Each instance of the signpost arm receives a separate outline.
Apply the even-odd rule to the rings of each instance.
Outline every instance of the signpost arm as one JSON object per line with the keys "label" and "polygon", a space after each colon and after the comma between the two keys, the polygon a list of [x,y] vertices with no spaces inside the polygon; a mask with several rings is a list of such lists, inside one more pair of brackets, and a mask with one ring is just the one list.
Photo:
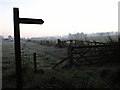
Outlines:
{"label": "signpost arm", "polygon": [[43,24],[45,22],[41,19],[37,19],[27,18],[19,18],[19,23],[26,24]]}

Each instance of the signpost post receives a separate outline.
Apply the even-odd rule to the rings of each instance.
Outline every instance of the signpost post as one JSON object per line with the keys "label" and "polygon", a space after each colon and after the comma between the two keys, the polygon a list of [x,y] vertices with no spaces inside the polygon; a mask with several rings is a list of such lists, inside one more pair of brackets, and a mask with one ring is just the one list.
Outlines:
{"label": "signpost post", "polygon": [[42,24],[45,22],[41,19],[37,19],[25,18],[19,18],[19,9],[17,8],[13,8],[13,13],[14,17],[13,15],[14,19],[14,38],[15,52],[15,56],[16,70],[16,81],[17,87],[16,85],[17,89],[22,89],[22,69],[21,66],[22,68],[21,61],[21,55],[20,40],[20,30],[19,25],[20,23],[27,24]]}
{"label": "signpost post", "polygon": [[[119,57],[117,58],[120,58],[120,0],[118,3],[118,48],[119,52],[118,50],[118,55]],[[119,61],[120,63],[120,60]]]}

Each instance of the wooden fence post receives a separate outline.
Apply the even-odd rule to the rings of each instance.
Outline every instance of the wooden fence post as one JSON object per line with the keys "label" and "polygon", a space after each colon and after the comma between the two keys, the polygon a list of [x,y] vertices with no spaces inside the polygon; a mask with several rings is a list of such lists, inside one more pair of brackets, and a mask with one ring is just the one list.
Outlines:
{"label": "wooden fence post", "polygon": [[73,63],[73,52],[72,54],[73,50],[72,46],[68,46],[68,63],[69,67],[72,67]]}
{"label": "wooden fence post", "polygon": [[34,72],[36,73],[37,72],[37,68],[36,59],[36,53],[33,54],[34,62]]}

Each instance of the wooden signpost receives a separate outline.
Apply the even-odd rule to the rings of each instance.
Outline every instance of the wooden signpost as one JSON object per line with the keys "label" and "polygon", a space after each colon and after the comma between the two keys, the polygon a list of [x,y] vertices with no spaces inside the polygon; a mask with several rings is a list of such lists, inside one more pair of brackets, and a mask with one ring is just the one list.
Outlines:
{"label": "wooden signpost", "polygon": [[[119,49],[118,54],[118,58],[120,58],[120,0],[118,3],[118,46],[119,44],[118,49]],[[119,62],[120,62],[120,61],[119,60]]]}
{"label": "wooden signpost", "polygon": [[13,13],[14,17],[13,15],[14,21],[14,38],[15,52],[15,59],[16,63],[15,61],[16,65],[16,81],[17,87],[16,85],[17,89],[22,89],[22,71],[21,66],[22,68],[21,63],[21,55],[20,40],[20,30],[19,25],[20,23],[27,24],[42,24],[45,22],[41,19],[37,19],[25,18],[19,18],[19,9],[17,8],[13,8]]}

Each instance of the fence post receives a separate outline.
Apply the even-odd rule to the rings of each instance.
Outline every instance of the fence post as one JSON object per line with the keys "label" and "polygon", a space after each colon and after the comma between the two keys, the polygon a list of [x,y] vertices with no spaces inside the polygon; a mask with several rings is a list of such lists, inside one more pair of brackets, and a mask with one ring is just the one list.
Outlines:
{"label": "fence post", "polygon": [[34,73],[38,72],[37,71],[37,67],[36,60],[36,53],[33,54],[34,60]]}
{"label": "fence post", "polygon": [[73,63],[73,52],[72,54],[73,49],[72,46],[69,45],[68,48],[68,63],[69,67],[72,67]]}

